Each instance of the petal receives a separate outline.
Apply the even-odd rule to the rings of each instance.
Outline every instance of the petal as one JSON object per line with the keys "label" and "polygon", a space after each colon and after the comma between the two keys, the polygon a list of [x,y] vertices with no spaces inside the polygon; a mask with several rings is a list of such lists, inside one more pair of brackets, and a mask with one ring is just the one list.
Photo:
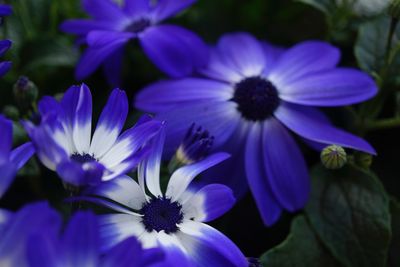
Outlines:
{"label": "petal", "polygon": [[158,21],[160,21],[179,13],[180,12],[196,2],[196,0],[182,0],[178,1],[174,0],[159,0],[155,8],[155,12],[154,14]]}
{"label": "petal", "polygon": [[155,265],[154,267],[175,266],[179,263],[179,266],[186,267],[190,267],[194,265],[189,264],[189,260],[187,256],[186,250],[179,239],[176,234],[167,234],[162,231],[156,234],[157,246],[161,247],[162,251],[164,252],[165,258],[163,262]]}
{"label": "petal", "polygon": [[119,164],[137,153],[139,149],[143,148],[147,143],[150,140],[158,133],[162,124],[159,121],[153,120],[152,121],[133,127],[125,131],[117,140],[113,146],[100,160],[101,164],[102,163],[109,169]]}
{"label": "petal", "polygon": [[183,208],[183,212],[186,218],[189,218],[193,220],[198,221],[206,222],[211,221],[219,217],[225,213],[232,208],[235,203],[235,198],[234,198],[232,190],[226,186],[219,184],[211,184],[202,188],[194,194],[182,204]]}
{"label": "petal", "polygon": [[265,55],[266,59],[266,63],[264,67],[263,74],[264,77],[268,77],[269,73],[273,70],[273,68],[278,61],[280,60],[281,56],[285,53],[285,49],[281,47],[275,46],[267,42],[263,41],[261,42]]}
{"label": "petal", "polygon": [[240,116],[236,108],[236,103],[229,101],[224,102],[216,101],[206,101],[196,104],[186,104],[161,113],[157,114],[156,118],[159,120],[166,121],[166,134],[167,132],[166,146],[163,152],[168,156],[173,155],[183,139],[184,135],[192,124],[195,123],[210,132],[210,136],[215,136],[214,142],[214,146],[218,147],[226,142],[230,138],[240,122]]}
{"label": "petal", "polygon": [[255,38],[251,35],[246,33],[234,33],[225,35],[218,41],[218,49],[223,56],[224,60],[231,66],[234,66],[237,71],[246,77],[259,76],[262,72],[265,67],[266,63],[266,59],[263,48],[260,42]]}
{"label": "petal", "polygon": [[102,267],[126,266],[139,267],[140,262],[143,252],[140,244],[136,238],[132,237],[126,239],[120,243],[113,247],[106,253],[102,259]]}
{"label": "petal", "polygon": [[340,51],[335,47],[327,43],[318,41],[306,41],[295,46],[285,52],[270,73],[268,78],[279,88],[283,88],[287,84],[305,75],[334,68],[340,60]]}
{"label": "petal", "polygon": [[57,165],[57,172],[60,177],[66,182],[76,186],[95,185],[101,182],[101,178],[102,178],[104,170],[104,166],[96,162],[85,163],[83,166],[79,163],[70,160],[66,160]]}
{"label": "petal", "polygon": [[62,250],[58,241],[58,236],[49,234],[47,231],[40,231],[40,232],[33,234],[28,240],[26,245],[28,265],[30,267],[59,267],[66,266],[67,261]]}
{"label": "petal", "polygon": [[79,35],[87,35],[89,32],[99,30],[116,30],[116,28],[113,24],[108,22],[109,21],[98,21],[86,19],[70,19],[72,20],[68,20],[61,24],[60,29],[64,32]]}
{"label": "petal", "polygon": [[109,249],[127,238],[134,236],[134,237],[138,237],[142,235],[146,231],[142,223],[140,217],[127,214],[114,214],[112,215],[103,215],[99,216],[100,234],[102,241],[102,250],[104,251]]}
{"label": "petal", "polygon": [[134,210],[140,210],[146,201],[145,194],[135,180],[128,176],[121,176],[111,181],[103,183],[97,187],[90,189],[87,193],[91,195],[95,195],[100,196],[106,198],[130,208]]}
{"label": "petal", "polygon": [[2,4],[0,6],[0,16],[6,16],[11,15],[12,11],[12,7],[10,5]]}
{"label": "petal", "polygon": [[245,156],[245,164],[248,183],[256,203],[264,224],[269,226],[274,224],[279,219],[282,209],[277,199],[276,199],[268,182],[268,178],[265,172],[265,168],[263,159],[262,140],[262,125],[255,124],[249,132],[246,145]]}
{"label": "petal", "polygon": [[10,159],[13,164],[15,164],[16,168],[18,169],[22,168],[25,164],[32,156],[35,152],[35,150],[33,144],[30,142],[28,142],[18,147],[12,151]]}
{"label": "petal", "polygon": [[233,87],[228,84],[205,79],[193,78],[187,78],[178,80],[166,81],[155,83],[143,89],[140,93],[136,95],[135,106],[140,109],[150,112],[159,112],[168,110],[177,105],[190,102],[195,103],[198,101],[215,101],[213,100],[227,101],[233,97]]}
{"label": "petal", "polygon": [[303,208],[308,199],[310,190],[310,181],[306,163],[305,162],[300,150],[294,140],[289,133],[277,119],[270,119],[265,123],[263,131],[263,144],[264,164],[267,178],[275,197],[283,207],[290,211],[294,211]]}
{"label": "petal", "polygon": [[125,15],[121,9],[119,8],[117,4],[110,0],[83,0],[82,3],[84,10],[92,16],[97,19],[101,21],[107,21],[110,23],[117,23],[122,21],[126,21],[127,19]]}
{"label": "petal", "polygon": [[280,88],[280,98],[286,101],[299,104],[317,106],[337,106],[353,104],[366,100],[372,97],[377,93],[378,89],[372,78],[365,73],[354,69],[344,68],[339,68],[318,74],[308,75],[285,85],[285,87]]}
{"label": "petal", "polygon": [[0,165],[0,171],[1,175],[0,180],[0,198],[3,196],[13,181],[15,177],[17,170],[16,166],[13,164],[11,164],[6,162],[1,164]]}
{"label": "petal", "polygon": [[[88,40],[92,40],[93,45],[88,47],[84,54],[82,56],[76,68],[75,75],[78,80],[81,80],[88,76],[92,73],[106,60],[113,54],[122,48],[134,35],[129,34],[125,34],[119,33],[98,31],[94,31],[89,33]],[[99,38],[97,43],[92,39],[102,36],[102,39]]]}
{"label": "petal", "polygon": [[241,267],[248,266],[247,260],[237,246],[223,234],[215,229],[205,224],[192,221],[185,221],[180,227],[182,234],[179,236],[183,245],[184,245],[190,258],[195,264],[195,266],[236,267]]}
{"label": "petal", "polygon": [[4,76],[11,68],[12,67],[12,63],[8,61],[2,61],[4,62],[0,62],[0,77]]}
{"label": "petal", "polygon": [[207,47],[201,38],[194,33],[181,27],[170,25],[158,25],[149,28],[140,35],[140,41],[145,53],[158,68],[173,78],[177,78],[184,77],[192,73],[196,68],[204,66],[207,62],[208,58],[208,51]]}
{"label": "petal", "polygon": [[362,151],[374,155],[377,153],[372,146],[363,139],[346,132],[333,126],[323,118],[322,119],[319,111],[310,107],[306,107],[287,103],[282,103],[275,113],[275,116],[287,127],[304,138],[317,142],[329,145],[333,144]]}
{"label": "petal", "polygon": [[103,63],[103,70],[107,80],[108,84],[112,85],[113,87],[117,87],[121,85],[122,64],[124,53],[124,49],[123,47],[117,50],[109,56],[105,60]]}
{"label": "petal", "polygon": [[149,13],[151,7],[150,2],[151,1],[145,0],[125,0],[124,7],[124,11],[132,17],[141,17]]}
{"label": "petal", "polygon": [[144,166],[144,175],[145,179],[144,179],[148,189],[153,195],[157,197],[161,197],[162,195],[160,184],[160,174],[161,160],[165,139],[165,132],[163,127],[156,137],[152,141],[151,152],[148,158],[142,163]]}
{"label": "petal", "polygon": [[200,73],[205,76],[217,80],[233,84],[241,81],[244,77],[236,67],[231,61],[226,62],[223,51],[221,51],[215,48],[210,48],[210,57],[207,65],[199,70]]}
{"label": "petal", "polygon": [[43,116],[49,113],[54,112],[57,114],[60,112],[61,112],[61,108],[60,104],[57,100],[52,97],[48,96],[43,96],[45,97],[42,97],[38,104],[38,109],[41,116]]}
{"label": "petal", "polygon": [[99,250],[100,246],[98,238],[99,236],[97,220],[93,213],[80,211],[74,215],[68,224],[64,233],[62,241],[63,243],[63,250],[70,266],[90,266],[94,267],[99,265]]}
{"label": "petal", "polygon": [[0,230],[1,232],[1,227],[11,218],[12,218],[13,213],[10,211],[4,209],[0,209]]}
{"label": "petal", "polygon": [[0,163],[7,162],[9,161],[10,154],[12,146],[12,135],[13,133],[12,122],[4,117],[4,116],[0,115]]}
{"label": "petal", "polygon": [[12,44],[13,43],[9,40],[0,40],[0,57],[3,57],[6,52],[8,51]]}
{"label": "petal", "polygon": [[214,166],[230,157],[230,155],[226,153],[215,153],[200,161],[180,168],[173,173],[169,181],[166,193],[166,196],[170,197],[175,202],[187,188],[188,186],[197,175],[211,167]]}
{"label": "petal", "polygon": [[128,102],[127,97],[125,91],[114,89],[111,94],[106,105],[103,110],[100,117],[95,130],[91,144],[89,152],[90,154],[94,154],[96,158],[100,158],[113,146],[117,139],[124,125],[128,112]]}
{"label": "petal", "polygon": [[66,115],[67,124],[71,125],[72,129],[72,135],[74,143],[76,150],[75,152],[82,153],[86,153],[89,151],[91,135],[92,113],[92,97],[89,89],[84,83],[80,86],[74,86],[67,90],[61,102],[62,108]]}
{"label": "petal", "polygon": [[12,216],[5,226],[0,242],[0,262],[7,262],[7,266],[27,266],[26,251],[26,247],[25,245],[29,237],[42,231],[46,231],[55,235],[59,231],[62,221],[60,215],[55,210],[51,209],[46,202],[39,202],[37,203],[29,204],[25,206]]}

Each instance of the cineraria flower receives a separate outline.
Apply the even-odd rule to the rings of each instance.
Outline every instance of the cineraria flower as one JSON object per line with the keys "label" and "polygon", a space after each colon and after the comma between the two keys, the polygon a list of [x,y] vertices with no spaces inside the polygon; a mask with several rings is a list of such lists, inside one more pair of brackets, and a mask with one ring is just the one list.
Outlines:
{"label": "cineraria flower", "polygon": [[271,225],[278,219],[283,209],[294,211],[302,208],[307,201],[310,187],[309,176],[305,162],[300,150],[290,132],[297,134],[309,143],[329,145],[333,144],[374,154],[374,149],[364,140],[334,127],[325,115],[312,106],[325,107],[347,105],[360,102],[370,98],[376,94],[377,88],[373,80],[366,74],[356,69],[337,67],[340,57],[340,50],[326,43],[317,41],[303,42],[285,51],[260,42],[250,35],[245,33],[223,35],[214,51],[208,65],[201,72],[205,78],[189,78],[162,82],[151,85],[138,94],[135,107],[157,114],[156,118],[167,121],[167,154],[171,156],[189,125],[194,122],[203,126],[215,137],[214,144],[216,150],[225,151],[231,154],[232,158],[209,172],[211,176],[225,178],[225,183],[233,188],[239,197],[246,189],[246,178],[265,224]]}
{"label": "cineraria flower", "polygon": [[123,47],[131,40],[138,39],[145,53],[156,66],[164,72],[173,77],[180,77],[190,74],[195,67],[203,66],[207,60],[207,47],[196,34],[181,27],[173,25],[159,25],[161,21],[175,15],[193,4],[197,0],[161,0],[157,1],[147,0],[125,0],[121,8],[110,0],[82,0],[83,7],[87,13],[91,15],[92,19],[76,19],[65,22],[61,27],[63,31],[77,35],[88,44],[88,48],[82,57],[76,69],[76,79],[82,79],[88,76],[102,64],[109,81],[113,84],[118,83],[121,70],[121,63],[123,56]]}
{"label": "cineraria flower", "polygon": [[184,266],[247,267],[247,260],[236,246],[228,238],[218,231],[204,223],[212,220],[220,216],[233,206],[235,201],[231,190],[224,185],[212,184],[196,189],[190,185],[192,181],[198,174],[228,158],[229,154],[219,153],[211,155],[201,161],[180,168],[173,173],[167,186],[165,194],[160,188],[160,162],[165,135],[161,135],[155,143],[151,156],[144,162],[140,164],[138,173],[139,179],[139,184],[129,177],[125,176],[103,184],[91,191],[91,195],[100,197],[86,197],[86,199],[109,207],[121,213],[120,214],[104,215],[101,219],[102,235],[105,249],[118,243],[130,236],[136,236],[145,248],[161,247],[166,254],[167,262],[175,266],[181,266],[185,262]]}
{"label": "cineraria flower", "polygon": [[84,84],[80,86],[72,86],[64,95],[60,103],[51,97],[44,97],[39,104],[39,110],[42,118],[41,123],[37,126],[30,122],[25,122],[25,127],[36,148],[38,157],[46,167],[57,172],[66,183],[76,186],[92,185],[102,181],[106,181],[126,173],[136,167],[141,160],[148,154],[149,148],[146,144],[160,129],[162,123],[145,116],[141,118],[137,124],[120,135],[128,113],[128,101],[124,91],[117,89],[113,90],[100,117],[92,138],[92,98],[89,88]]}
{"label": "cineraria flower", "polygon": [[[56,232],[43,229],[38,229],[37,233],[31,235],[27,243],[27,254],[28,262],[30,267],[41,267],[45,266],[54,267],[58,266],[61,267],[113,267],[117,266],[130,267],[141,267],[154,266],[163,259],[162,251],[158,249],[143,250],[139,242],[133,237],[127,239],[120,243],[103,254],[100,249],[99,227],[96,216],[89,212],[77,212],[70,220],[66,228],[61,236]],[[62,222],[59,220],[58,225]]]}
{"label": "cineraria flower", "polygon": [[[4,117],[5,116],[0,115],[0,174],[1,172],[0,181],[0,198],[2,197],[11,184],[18,170],[24,166],[27,161],[31,158],[35,151],[31,142],[26,143],[12,150],[12,145],[13,129],[12,122]],[[1,214],[0,215],[0,222],[2,221]]]}

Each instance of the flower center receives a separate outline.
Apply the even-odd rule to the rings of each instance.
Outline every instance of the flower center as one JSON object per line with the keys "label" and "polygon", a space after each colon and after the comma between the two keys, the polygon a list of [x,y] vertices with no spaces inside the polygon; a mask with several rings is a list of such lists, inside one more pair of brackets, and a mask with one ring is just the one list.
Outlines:
{"label": "flower center", "polygon": [[276,110],[279,105],[280,101],[276,87],[269,81],[264,79],[260,77],[251,77],[245,79],[241,81],[235,85],[235,92],[232,100],[238,104],[238,109],[241,113],[244,118],[248,120],[255,121],[262,121],[272,116],[274,111]]}
{"label": "flower center", "polygon": [[151,21],[150,20],[146,18],[142,18],[142,19],[137,20],[133,22],[125,28],[126,31],[136,33],[136,34],[142,32],[151,25]]}
{"label": "flower center", "polygon": [[148,203],[144,204],[140,212],[143,216],[142,221],[147,231],[150,232],[154,230],[158,232],[163,231],[168,234],[176,232],[178,229],[177,224],[181,223],[183,219],[182,206],[177,202],[171,202],[171,199],[163,197],[154,198]]}
{"label": "flower center", "polygon": [[81,154],[77,153],[75,153],[71,155],[70,158],[75,161],[82,164],[90,162],[97,161],[97,159],[92,155],[85,153]]}

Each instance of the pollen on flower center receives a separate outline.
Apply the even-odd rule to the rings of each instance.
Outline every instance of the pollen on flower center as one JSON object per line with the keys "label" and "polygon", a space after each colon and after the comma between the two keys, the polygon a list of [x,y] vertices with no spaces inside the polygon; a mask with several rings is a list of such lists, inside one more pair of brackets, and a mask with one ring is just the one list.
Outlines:
{"label": "pollen on flower center", "polygon": [[235,91],[232,100],[238,104],[238,109],[241,113],[244,118],[248,120],[255,121],[262,121],[272,116],[274,111],[276,110],[279,105],[280,101],[276,87],[269,81],[260,77],[252,77],[244,79],[235,85]]}
{"label": "pollen on flower center", "polygon": [[135,33],[139,33],[143,31],[152,24],[150,20],[146,18],[142,18],[142,19],[137,20],[128,25],[125,29],[126,31]]}
{"label": "pollen on flower center", "polygon": [[176,232],[178,229],[177,224],[181,223],[183,219],[182,206],[177,202],[173,202],[169,199],[164,197],[154,198],[143,206],[140,212],[143,215],[142,220],[146,230],[150,232],[154,230],[158,232],[163,231],[168,234]]}
{"label": "pollen on flower center", "polygon": [[75,161],[82,164],[84,163],[96,161],[98,160],[92,155],[85,153],[81,154],[77,153],[75,153],[71,155],[70,158]]}

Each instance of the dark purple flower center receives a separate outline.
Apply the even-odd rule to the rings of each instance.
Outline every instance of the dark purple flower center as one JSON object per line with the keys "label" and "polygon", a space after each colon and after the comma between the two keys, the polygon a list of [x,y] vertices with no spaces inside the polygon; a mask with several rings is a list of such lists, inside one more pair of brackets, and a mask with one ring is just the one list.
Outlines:
{"label": "dark purple flower center", "polygon": [[178,231],[177,224],[181,223],[183,219],[182,206],[177,202],[171,202],[171,199],[163,197],[154,198],[148,203],[144,204],[140,212],[143,216],[142,221],[147,231],[150,232],[154,230],[158,232],[163,231],[168,234]]}
{"label": "dark purple flower center", "polygon": [[81,154],[77,153],[75,153],[71,155],[70,158],[75,161],[82,164],[90,162],[97,161],[97,159],[92,155],[85,153]]}
{"label": "dark purple flower center", "polygon": [[129,32],[136,33],[136,34],[142,32],[151,25],[151,21],[150,20],[146,18],[143,18],[133,22],[124,29]]}
{"label": "dark purple flower center", "polygon": [[211,136],[208,131],[204,129],[200,126],[196,127],[195,123],[193,123],[187,132],[178,150],[178,156],[183,158],[180,160],[188,161],[187,163],[197,162],[202,159],[208,155],[212,147],[214,140],[214,136]]}
{"label": "dark purple flower center", "polygon": [[232,100],[238,104],[238,109],[241,113],[244,118],[248,120],[255,121],[262,121],[271,117],[279,105],[280,101],[276,87],[269,81],[260,77],[252,77],[244,79],[235,85],[235,92]]}

